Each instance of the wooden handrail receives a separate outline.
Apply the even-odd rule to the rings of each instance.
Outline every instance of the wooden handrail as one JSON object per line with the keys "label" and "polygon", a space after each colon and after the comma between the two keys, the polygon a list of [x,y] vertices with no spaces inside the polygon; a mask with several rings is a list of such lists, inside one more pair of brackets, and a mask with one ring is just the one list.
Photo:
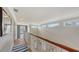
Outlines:
{"label": "wooden handrail", "polygon": [[77,50],[73,48],[66,46],[62,44],[57,43],[50,40],[44,38],[31,33],[30,34],[41,39],[42,40],[43,40],[49,43],[57,46],[70,52],[79,52],[79,50]]}

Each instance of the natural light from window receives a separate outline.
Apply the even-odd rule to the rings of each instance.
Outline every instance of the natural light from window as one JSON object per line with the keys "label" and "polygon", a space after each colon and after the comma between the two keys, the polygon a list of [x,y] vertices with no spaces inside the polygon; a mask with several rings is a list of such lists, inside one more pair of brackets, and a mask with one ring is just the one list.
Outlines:
{"label": "natural light from window", "polygon": [[52,23],[47,25],[49,26],[47,27],[55,27],[61,25],[58,23]]}

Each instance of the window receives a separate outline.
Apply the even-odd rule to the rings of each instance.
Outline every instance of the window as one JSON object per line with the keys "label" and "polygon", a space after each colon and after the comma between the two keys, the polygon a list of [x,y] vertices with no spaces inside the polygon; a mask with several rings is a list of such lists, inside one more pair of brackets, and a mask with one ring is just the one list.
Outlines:
{"label": "window", "polygon": [[4,27],[4,31],[6,34],[11,32],[11,25],[7,24],[5,24]]}
{"label": "window", "polygon": [[38,29],[41,29],[41,25],[38,25]]}
{"label": "window", "polygon": [[79,26],[79,21],[77,21],[76,24],[76,26]]}
{"label": "window", "polygon": [[24,34],[20,34],[20,39],[24,39],[25,34],[24,36]]}
{"label": "window", "polygon": [[50,23],[49,22],[48,27],[54,27],[59,26],[59,23]]}
{"label": "window", "polygon": [[27,25],[17,25],[17,39],[25,39],[25,35],[27,31]]}
{"label": "window", "polygon": [[79,21],[77,20],[72,21],[74,20],[70,21],[68,21],[64,22],[64,26],[69,26],[74,27],[79,26]]}
{"label": "window", "polygon": [[31,28],[37,28],[39,26],[35,25],[32,25]]}
{"label": "window", "polygon": [[25,26],[20,26],[20,33],[24,33],[25,31]]}
{"label": "window", "polygon": [[41,25],[42,28],[46,28],[47,25],[43,24],[45,25]]}

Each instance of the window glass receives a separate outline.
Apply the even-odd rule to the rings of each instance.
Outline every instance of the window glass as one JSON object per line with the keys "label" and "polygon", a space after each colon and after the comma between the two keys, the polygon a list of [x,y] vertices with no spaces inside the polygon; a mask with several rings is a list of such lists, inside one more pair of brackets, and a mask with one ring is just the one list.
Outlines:
{"label": "window glass", "polygon": [[46,28],[47,24],[46,26],[45,24],[40,27],[45,28]]}
{"label": "window glass", "polygon": [[35,25],[32,25],[31,28],[37,28],[39,26]]}
{"label": "window glass", "polygon": [[38,25],[38,29],[41,29],[42,26],[40,25]]}
{"label": "window glass", "polygon": [[20,26],[20,33],[24,33],[25,31],[25,26]]}
{"label": "window glass", "polygon": [[54,27],[59,26],[59,23],[52,23],[48,24],[48,27]]}
{"label": "window glass", "polygon": [[20,34],[20,39],[24,39],[24,34]]}
{"label": "window glass", "polygon": [[11,31],[11,25],[5,25],[4,27],[5,33],[10,33]]}
{"label": "window glass", "polygon": [[79,21],[77,20],[71,20],[73,21],[68,21],[64,22],[64,26],[70,26],[74,27],[79,26]]}
{"label": "window glass", "polygon": [[17,25],[17,39],[25,39],[25,35],[27,32],[27,25]]}

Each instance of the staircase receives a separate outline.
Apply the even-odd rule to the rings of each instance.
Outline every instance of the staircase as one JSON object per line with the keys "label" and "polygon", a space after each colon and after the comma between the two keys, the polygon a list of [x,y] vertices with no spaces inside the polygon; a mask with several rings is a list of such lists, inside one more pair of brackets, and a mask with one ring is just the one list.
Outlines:
{"label": "staircase", "polygon": [[12,50],[14,52],[27,52],[29,50],[27,46],[22,44],[17,44],[19,45],[15,45]]}
{"label": "staircase", "polygon": [[29,52],[29,49],[24,39],[16,39],[18,40],[14,40],[14,45],[12,49],[12,52]]}

